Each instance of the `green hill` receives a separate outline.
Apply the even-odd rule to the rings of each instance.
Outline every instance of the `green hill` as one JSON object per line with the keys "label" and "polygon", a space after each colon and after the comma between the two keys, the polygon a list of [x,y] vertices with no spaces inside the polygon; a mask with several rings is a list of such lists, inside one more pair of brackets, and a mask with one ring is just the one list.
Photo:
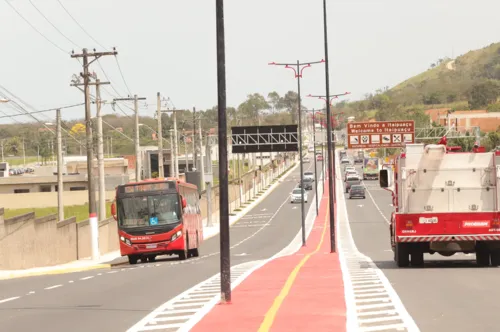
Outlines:
{"label": "green hill", "polygon": [[500,43],[494,43],[482,49],[471,51],[454,59],[443,58],[430,65],[429,69],[391,88],[381,89],[372,94],[368,94],[364,100],[352,102],[344,102],[336,105],[348,116],[355,116],[358,120],[374,118],[380,120],[413,118],[423,125],[428,122],[422,111],[434,108],[450,108],[456,110],[485,109],[492,111],[500,111],[500,105],[497,101],[500,94]]}

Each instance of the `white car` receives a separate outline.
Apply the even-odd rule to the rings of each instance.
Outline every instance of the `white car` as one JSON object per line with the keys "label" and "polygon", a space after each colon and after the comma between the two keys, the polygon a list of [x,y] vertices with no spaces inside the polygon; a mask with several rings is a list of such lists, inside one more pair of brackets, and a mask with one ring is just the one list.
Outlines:
{"label": "white car", "polygon": [[304,172],[303,177],[304,181],[306,179],[314,181],[314,172],[308,171],[306,172]]}
{"label": "white car", "polygon": [[341,164],[350,164],[350,162],[348,158],[345,158],[341,159]]}
{"label": "white car", "polygon": [[308,157],[303,157],[303,163],[310,163],[310,158]]}
{"label": "white car", "polygon": [[303,192],[304,202],[307,203],[308,201],[308,195],[307,191],[299,188],[295,188],[292,192],[290,197],[291,201],[292,204],[296,202],[301,202],[302,198],[302,194]]}
{"label": "white car", "polygon": [[353,166],[347,166],[346,165],[345,170],[346,173],[350,171],[356,172],[356,168]]}
{"label": "white car", "polygon": [[310,152],[314,152],[314,146],[313,148],[312,146],[308,148],[309,153]]}

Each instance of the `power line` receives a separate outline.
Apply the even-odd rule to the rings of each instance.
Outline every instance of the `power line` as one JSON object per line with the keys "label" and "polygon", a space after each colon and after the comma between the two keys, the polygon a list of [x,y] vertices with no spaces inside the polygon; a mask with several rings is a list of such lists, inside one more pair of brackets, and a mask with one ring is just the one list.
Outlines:
{"label": "power line", "polygon": [[60,107],[43,110],[37,111],[29,112],[26,114],[22,114],[8,115],[3,112],[2,113],[6,115],[4,116],[0,116],[0,118],[13,117],[20,116],[24,116],[28,114],[32,114],[43,113],[52,111],[56,111],[58,109],[62,110],[63,109],[67,109],[75,107],[84,105],[84,103],[79,103],[81,104],[77,104]]}
{"label": "power line", "polygon": [[75,46],[79,48],[79,46],[75,43],[57,28],[42,12],[32,1],[33,0],[28,0],[30,3],[45,20],[55,29],[58,33]]}
{"label": "power line", "polygon": [[35,31],[47,41],[53,45],[55,47],[66,54],[71,53],[66,51],[64,49],[59,46],[54,42],[47,37],[41,32],[24,17],[9,1],[10,0],[4,0],[27,24]]}
{"label": "power line", "polygon": [[121,75],[123,81],[130,95],[132,95],[130,88],[128,86],[122,71],[120,64],[118,60],[118,58],[115,54],[115,59],[117,63],[118,68]]}
{"label": "power line", "polygon": [[[68,15],[79,27],[85,34],[102,48],[106,50],[107,48],[103,46],[93,37],[89,34],[86,30],[73,16],[62,3],[60,0],[56,0],[59,4]],[[8,0],[4,0],[6,1]]]}

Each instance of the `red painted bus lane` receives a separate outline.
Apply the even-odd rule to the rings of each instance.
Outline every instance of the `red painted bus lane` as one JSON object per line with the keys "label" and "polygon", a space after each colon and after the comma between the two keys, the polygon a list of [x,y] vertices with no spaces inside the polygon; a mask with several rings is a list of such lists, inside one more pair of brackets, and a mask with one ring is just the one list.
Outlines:
{"label": "red painted bus lane", "polygon": [[270,331],[310,331],[318,332],[345,331],[346,314],[342,276],[338,255],[330,252],[328,217],[328,201],[325,194],[321,202],[319,213],[307,242],[307,246],[302,248],[295,254],[273,260],[254,272],[233,291],[231,304],[215,306],[192,330],[196,332],[223,331],[257,331],[261,332]]}

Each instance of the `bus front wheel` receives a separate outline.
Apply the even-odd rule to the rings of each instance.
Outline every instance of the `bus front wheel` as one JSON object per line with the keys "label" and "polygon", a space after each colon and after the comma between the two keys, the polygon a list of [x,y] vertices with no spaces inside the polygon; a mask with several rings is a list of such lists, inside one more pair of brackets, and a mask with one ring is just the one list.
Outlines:
{"label": "bus front wheel", "polygon": [[135,255],[130,255],[128,256],[129,264],[133,265],[136,264],[137,264],[138,260],[138,257]]}

